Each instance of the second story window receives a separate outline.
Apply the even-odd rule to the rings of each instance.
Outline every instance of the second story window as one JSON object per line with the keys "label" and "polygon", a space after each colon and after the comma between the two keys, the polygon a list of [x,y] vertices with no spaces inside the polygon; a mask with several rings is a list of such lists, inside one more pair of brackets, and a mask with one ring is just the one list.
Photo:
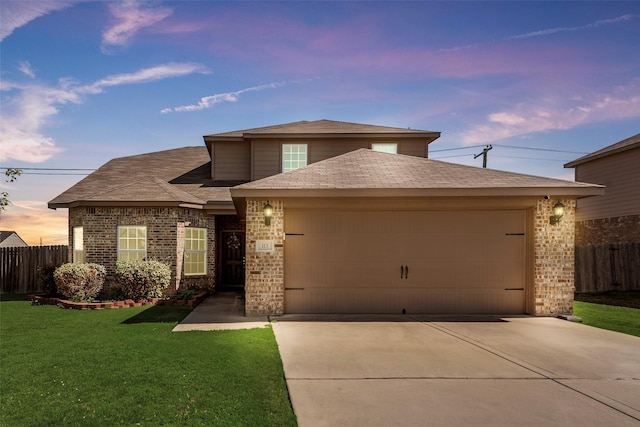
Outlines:
{"label": "second story window", "polygon": [[307,165],[307,144],[282,144],[282,172],[285,172],[299,168]]}
{"label": "second story window", "polygon": [[374,151],[396,154],[397,154],[397,143],[372,143],[370,148]]}

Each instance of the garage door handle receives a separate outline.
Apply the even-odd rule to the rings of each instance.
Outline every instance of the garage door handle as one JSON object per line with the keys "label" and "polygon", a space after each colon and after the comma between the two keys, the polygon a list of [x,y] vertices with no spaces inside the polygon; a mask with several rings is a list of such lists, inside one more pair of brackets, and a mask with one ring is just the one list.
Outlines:
{"label": "garage door handle", "polygon": [[409,272],[408,266],[401,266],[401,279],[403,278],[407,279],[408,277],[408,270]]}

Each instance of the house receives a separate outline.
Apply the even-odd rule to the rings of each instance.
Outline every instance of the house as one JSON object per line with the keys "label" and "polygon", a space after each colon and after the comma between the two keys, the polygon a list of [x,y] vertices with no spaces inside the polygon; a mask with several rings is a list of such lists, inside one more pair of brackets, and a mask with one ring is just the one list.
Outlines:
{"label": "house", "polygon": [[0,247],[25,247],[30,246],[14,231],[0,231]]}
{"label": "house", "polygon": [[595,183],[605,185],[607,190],[604,196],[578,200],[576,216],[576,245],[622,243],[629,243],[640,242],[640,134],[638,134],[606,147],[564,165],[568,168],[575,168],[575,180]]}
{"label": "house", "polygon": [[640,270],[637,265],[640,258],[640,133],[566,164],[566,168],[575,168],[576,180],[592,182],[606,186],[606,193],[602,196],[578,200],[576,212],[576,239],[575,284],[577,292],[627,291],[640,289]]}
{"label": "house", "polygon": [[575,205],[578,198],[602,194],[603,186],[462,166],[428,159],[428,145],[440,136],[437,132],[321,120],[294,123],[204,136],[205,147],[191,147],[114,159],[48,203],[50,208],[69,208],[70,249],[74,260],[101,263],[112,273],[117,259],[155,258],[171,263],[174,287],[194,286],[245,291],[245,315],[297,313],[525,313],[548,316],[573,311],[573,256]]}

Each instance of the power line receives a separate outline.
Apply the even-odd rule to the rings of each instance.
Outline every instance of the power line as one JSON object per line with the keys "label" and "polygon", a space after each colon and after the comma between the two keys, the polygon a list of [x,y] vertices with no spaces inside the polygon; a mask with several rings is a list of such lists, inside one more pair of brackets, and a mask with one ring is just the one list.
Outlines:
{"label": "power line", "polygon": [[486,144],[481,144],[479,145],[467,146],[463,147],[459,147],[447,149],[434,150],[430,150],[428,151],[432,153],[435,152],[450,151],[459,150],[468,149],[480,147],[484,147],[485,145]]}
{"label": "power line", "polygon": [[429,157],[429,159],[434,160],[449,158],[469,157],[474,156],[471,154],[467,154],[465,155],[458,155],[446,156],[438,157],[432,158],[434,157]]}
{"label": "power line", "polygon": [[512,156],[498,155],[494,155],[494,157],[507,158],[522,159],[529,160],[550,161],[568,162],[572,160],[555,159],[545,158],[534,158],[528,157]]}
{"label": "power line", "polygon": [[25,173],[20,174],[23,175],[39,175],[60,176],[70,176],[74,175],[79,176],[86,176],[89,174],[87,173],[47,173],[31,172],[27,172]]}
{"label": "power line", "polygon": [[97,169],[93,169],[67,168],[34,168],[12,167],[1,167],[0,165],[0,169],[18,169],[23,170],[44,171],[94,171]]}
{"label": "power line", "polygon": [[584,152],[571,151],[552,149],[547,149],[532,147],[527,147],[515,146],[500,144],[493,144],[500,147],[502,147],[516,149],[533,150],[538,151],[557,152],[561,153],[580,154],[588,154],[590,153]]}
{"label": "power line", "polygon": [[[533,147],[528,147],[516,146],[501,144],[492,144],[493,146],[500,147],[515,149],[533,150],[538,151],[554,152],[576,154],[590,154],[586,152],[569,151],[565,150],[552,149],[548,149]],[[430,153],[459,150],[470,149],[480,147],[486,147],[485,143],[480,145],[475,145],[463,147],[458,147],[446,149],[434,150],[429,150]]]}

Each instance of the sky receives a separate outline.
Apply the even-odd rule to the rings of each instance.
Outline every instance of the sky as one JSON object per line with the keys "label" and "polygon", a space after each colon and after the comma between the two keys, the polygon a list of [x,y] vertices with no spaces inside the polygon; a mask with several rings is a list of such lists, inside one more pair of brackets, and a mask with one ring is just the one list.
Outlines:
{"label": "sky", "polygon": [[113,158],[188,146],[203,146],[203,135],[306,120],[326,119],[442,132],[442,136],[430,145],[429,158],[482,167],[482,157],[474,158],[487,145],[494,147],[488,153],[488,168],[573,180],[573,169],[564,169],[563,164],[640,132],[640,2],[439,2],[435,1],[389,2],[35,1],[1,0],[0,5],[0,168],[23,168],[23,174],[14,183],[0,182],[12,203],[0,215],[0,230],[14,230],[31,245],[67,244],[67,209],[49,210],[46,203]]}

